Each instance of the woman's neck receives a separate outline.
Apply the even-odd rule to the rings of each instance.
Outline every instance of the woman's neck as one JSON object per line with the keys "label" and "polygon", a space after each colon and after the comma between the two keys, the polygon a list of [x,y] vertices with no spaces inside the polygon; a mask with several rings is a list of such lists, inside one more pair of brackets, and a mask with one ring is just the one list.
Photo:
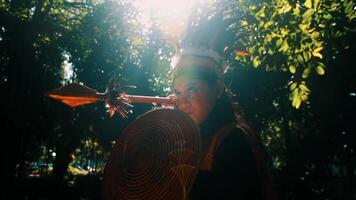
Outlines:
{"label": "woman's neck", "polygon": [[203,138],[208,138],[212,137],[217,130],[224,125],[228,123],[234,122],[234,113],[233,108],[229,99],[227,95],[224,93],[217,102],[213,109],[210,113],[207,119],[199,126],[200,128],[200,132],[203,140],[205,139]]}

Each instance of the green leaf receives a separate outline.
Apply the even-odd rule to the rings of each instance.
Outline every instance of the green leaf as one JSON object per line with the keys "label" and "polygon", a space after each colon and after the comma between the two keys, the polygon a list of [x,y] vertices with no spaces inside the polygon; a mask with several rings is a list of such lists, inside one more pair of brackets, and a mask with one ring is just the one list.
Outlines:
{"label": "green leaf", "polygon": [[320,37],[320,33],[317,31],[316,31],[312,33],[311,36],[312,38],[316,39]]}
{"label": "green leaf", "polygon": [[309,24],[299,24],[298,26],[302,31],[306,31],[309,27]]}
{"label": "green leaf", "polygon": [[328,20],[332,19],[332,15],[329,13],[325,13],[327,14],[323,15],[323,18],[327,20]]}
{"label": "green leaf", "polygon": [[297,84],[298,83],[293,83],[292,85],[291,83],[290,90],[292,91],[296,88]]}
{"label": "green leaf", "polygon": [[303,57],[299,54],[297,56],[297,61],[300,63],[304,63]]}
{"label": "green leaf", "polygon": [[314,8],[316,8],[317,10],[320,0],[314,0]]}
{"label": "green leaf", "polygon": [[284,40],[282,45],[279,49],[280,52],[286,52],[288,50],[289,46],[287,42],[287,40]]}
{"label": "green leaf", "polygon": [[312,55],[315,57],[319,57],[321,60],[323,57],[323,55],[321,53],[317,52],[312,52]]}
{"label": "green leaf", "polygon": [[325,68],[327,67],[323,64],[325,63],[319,62],[318,65],[319,66],[323,67],[321,68]]}
{"label": "green leaf", "polygon": [[270,47],[268,50],[268,54],[271,55],[275,54],[274,53],[272,49]]}
{"label": "green leaf", "polygon": [[283,12],[284,13],[288,13],[292,8],[292,7],[288,2],[287,0],[286,5],[284,5],[283,9],[284,7]]}
{"label": "green leaf", "polygon": [[300,84],[299,87],[301,91],[308,93],[310,92],[310,89],[304,84]]}
{"label": "green leaf", "polygon": [[312,8],[312,4],[311,0],[306,0],[304,4],[307,8],[311,9]]}
{"label": "green leaf", "polygon": [[256,68],[259,67],[260,63],[258,56],[254,58],[252,62],[253,62],[253,66]]}
{"label": "green leaf", "polygon": [[259,54],[261,54],[265,51],[265,47],[263,46],[259,47],[258,50]]}
{"label": "green leaf", "polygon": [[314,11],[313,9],[308,9],[307,11],[303,13],[303,19],[306,20],[307,20],[313,15]]}
{"label": "green leaf", "polygon": [[351,13],[353,9],[354,5],[353,7],[353,2],[352,1],[348,2],[349,1],[344,1],[345,11],[345,13]]}
{"label": "green leaf", "polygon": [[311,53],[309,52],[303,52],[303,57],[306,62],[309,61],[310,57],[311,57]]}
{"label": "green leaf", "polygon": [[301,99],[298,97],[294,99],[296,100],[293,101],[293,105],[296,109],[300,109],[299,108],[301,104]]}
{"label": "green leaf", "polygon": [[265,17],[265,11],[264,13],[265,7],[263,7],[260,11],[256,13],[256,17]]}
{"label": "green leaf", "polygon": [[289,71],[293,74],[297,73],[296,72],[296,67],[292,65],[290,66],[289,67]]}
{"label": "green leaf", "polygon": [[248,26],[248,22],[245,20],[241,20],[240,22],[241,26]]}
{"label": "green leaf", "polygon": [[305,102],[306,101],[308,100],[308,95],[304,94],[302,95],[301,96],[301,100]]}
{"label": "green leaf", "polygon": [[253,11],[254,9],[255,11],[257,7],[255,5],[251,5],[247,8]]}
{"label": "green leaf", "polygon": [[276,46],[277,48],[281,46],[283,41],[282,37],[281,39],[280,37],[276,42]]}
{"label": "green leaf", "polygon": [[264,23],[265,22],[261,20],[261,22],[260,20],[258,26],[261,27],[263,27]]}
{"label": "green leaf", "polygon": [[265,45],[271,42],[272,40],[272,38],[270,34],[267,34],[264,39],[264,43]]}
{"label": "green leaf", "polygon": [[324,75],[325,73],[325,71],[323,67],[321,66],[317,66],[316,71],[317,74],[320,75]]}
{"label": "green leaf", "polygon": [[314,52],[319,52],[323,49],[322,45],[321,47],[317,47],[317,48],[312,51]]}
{"label": "green leaf", "polygon": [[295,16],[299,16],[300,14],[300,9],[298,5],[293,9],[293,13]]}
{"label": "green leaf", "polygon": [[302,75],[302,79],[303,77],[304,79],[308,77],[310,73],[311,69],[310,71],[310,67],[309,67],[305,69],[304,70]]}
{"label": "green leaf", "polygon": [[281,31],[281,35],[284,36],[288,35],[289,31],[288,29],[284,28],[282,28]]}
{"label": "green leaf", "polygon": [[267,21],[264,25],[263,27],[266,29],[273,24],[273,21],[271,20],[269,21]]}
{"label": "green leaf", "polygon": [[300,106],[302,101],[301,100],[299,96],[299,91],[297,87],[293,92],[292,102],[292,106],[296,108],[297,109],[299,109]]}
{"label": "green leaf", "polygon": [[252,46],[248,47],[247,51],[251,53],[252,54],[256,53],[255,52],[255,46]]}

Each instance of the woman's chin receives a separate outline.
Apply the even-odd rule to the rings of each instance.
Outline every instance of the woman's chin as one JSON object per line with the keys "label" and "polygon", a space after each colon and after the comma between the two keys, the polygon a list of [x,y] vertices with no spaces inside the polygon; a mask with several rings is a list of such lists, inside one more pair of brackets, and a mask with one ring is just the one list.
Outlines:
{"label": "woman's chin", "polygon": [[195,117],[191,117],[191,118],[195,124],[196,125],[198,125],[199,126],[202,122],[203,121]]}
{"label": "woman's chin", "polygon": [[193,115],[188,113],[188,114],[194,123],[195,125],[199,125],[200,124],[198,119]]}
{"label": "woman's chin", "polygon": [[199,125],[202,124],[203,120],[194,113],[192,112],[186,112],[192,120],[193,121],[195,125]]}

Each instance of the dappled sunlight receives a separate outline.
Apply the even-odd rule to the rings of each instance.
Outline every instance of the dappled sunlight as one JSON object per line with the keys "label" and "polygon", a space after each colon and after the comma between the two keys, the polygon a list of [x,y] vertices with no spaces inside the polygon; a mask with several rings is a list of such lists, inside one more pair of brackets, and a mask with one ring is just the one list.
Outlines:
{"label": "dappled sunlight", "polygon": [[70,61],[70,53],[64,51],[62,54],[63,58],[63,61],[61,66],[62,70],[62,85],[66,85],[64,84],[69,83],[72,81],[73,77],[75,77],[73,69],[73,65]]}
{"label": "dappled sunlight", "polygon": [[[87,138],[82,140],[80,145],[76,148],[74,152],[71,156],[72,160],[68,167],[68,171],[67,172],[72,175],[93,175],[95,174],[102,173],[104,168],[107,157],[106,153],[101,144],[97,139],[89,138]],[[92,127],[89,128],[92,129]]]}
{"label": "dappled sunlight", "polygon": [[139,19],[143,24],[146,27],[156,26],[162,31],[164,38],[170,42],[175,43],[181,38],[184,33],[186,29],[188,19],[191,13],[196,11],[200,7],[198,6],[202,4],[203,0],[179,0],[181,1],[173,0],[135,0],[134,5],[140,12]]}

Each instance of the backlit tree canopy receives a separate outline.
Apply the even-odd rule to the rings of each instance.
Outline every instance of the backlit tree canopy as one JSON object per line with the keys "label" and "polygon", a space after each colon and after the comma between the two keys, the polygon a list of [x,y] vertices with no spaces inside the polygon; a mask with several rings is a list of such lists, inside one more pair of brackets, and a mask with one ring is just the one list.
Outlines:
{"label": "backlit tree canopy", "polygon": [[[356,2],[351,0],[224,0],[220,1],[206,0],[183,1],[187,7],[179,6],[179,0],[173,4],[135,0],[0,0],[0,59],[1,119],[4,138],[1,144],[4,154],[3,182],[9,183],[3,191],[10,191],[19,180],[34,176],[54,176],[56,184],[44,184],[53,186],[52,195],[58,194],[56,188],[69,186],[62,181],[68,181],[68,174],[77,175],[100,176],[114,140],[129,123],[155,105],[136,104],[128,119],[122,119],[117,116],[109,118],[103,105],[99,103],[72,109],[48,98],[47,93],[67,83],[78,81],[101,92],[105,91],[110,80],[116,80],[122,85],[136,85],[136,89],[126,89],[129,94],[166,96],[170,94],[170,61],[179,43],[178,36],[191,33],[196,24],[188,20],[185,13],[183,18],[159,18],[170,13],[177,14],[179,7],[193,15],[190,19],[197,23],[202,14],[212,17],[221,14],[226,20],[224,26],[233,36],[233,41],[225,45],[229,56],[229,69],[225,76],[226,85],[245,110],[245,116],[259,135],[271,158],[271,166],[276,169],[283,185],[281,192],[291,200],[290,193],[299,194],[300,199],[307,199],[307,195],[301,195],[300,187],[321,199],[333,192],[324,186],[332,183],[317,178],[345,177],[354,182],[356,141],[351,134],[355,130],[354,123],[349,123],[354,117],[356,91],[354,62],[355,48]],[[338,199],[351,196],[351,188],[338,188],[346,194]],[[171,6],[172,11],[157,13],[162,5]],[[19,199],[23,199],[29,195],[23,191]],[[141,11],[143,7],[148,8],[146,14]],[[10,195],[6,199],[17,199]],[[26,174],[27,168],[33,171]]]}
{"label": "backlit tree canopy", "polygon": [[290,73],[290,80],[288,84],[291,92],[289,96],[293,106],[298,109],[303,102],[307,104],[310,92],[308,84],[311,76],[318,75],[323,76],[327,71],[327,63],[336,56],[340,50],[349,49],[351,44],[348,37],[356,31],[354,26],[356,15],[355,8],[356,4],[351,0],[338,1],[326,0],[295,0],[251,1],[239,0],[236,4],[236,11],[232,11],[228,17],[237,19],[235,23],[231,24],[230,28],[236,30],[236,36],[238,44],[251,54],[248,58],[236,55],[237,60],[244,63],[251,62],[254,68],[262,67],[267,71],[282,71]]}

